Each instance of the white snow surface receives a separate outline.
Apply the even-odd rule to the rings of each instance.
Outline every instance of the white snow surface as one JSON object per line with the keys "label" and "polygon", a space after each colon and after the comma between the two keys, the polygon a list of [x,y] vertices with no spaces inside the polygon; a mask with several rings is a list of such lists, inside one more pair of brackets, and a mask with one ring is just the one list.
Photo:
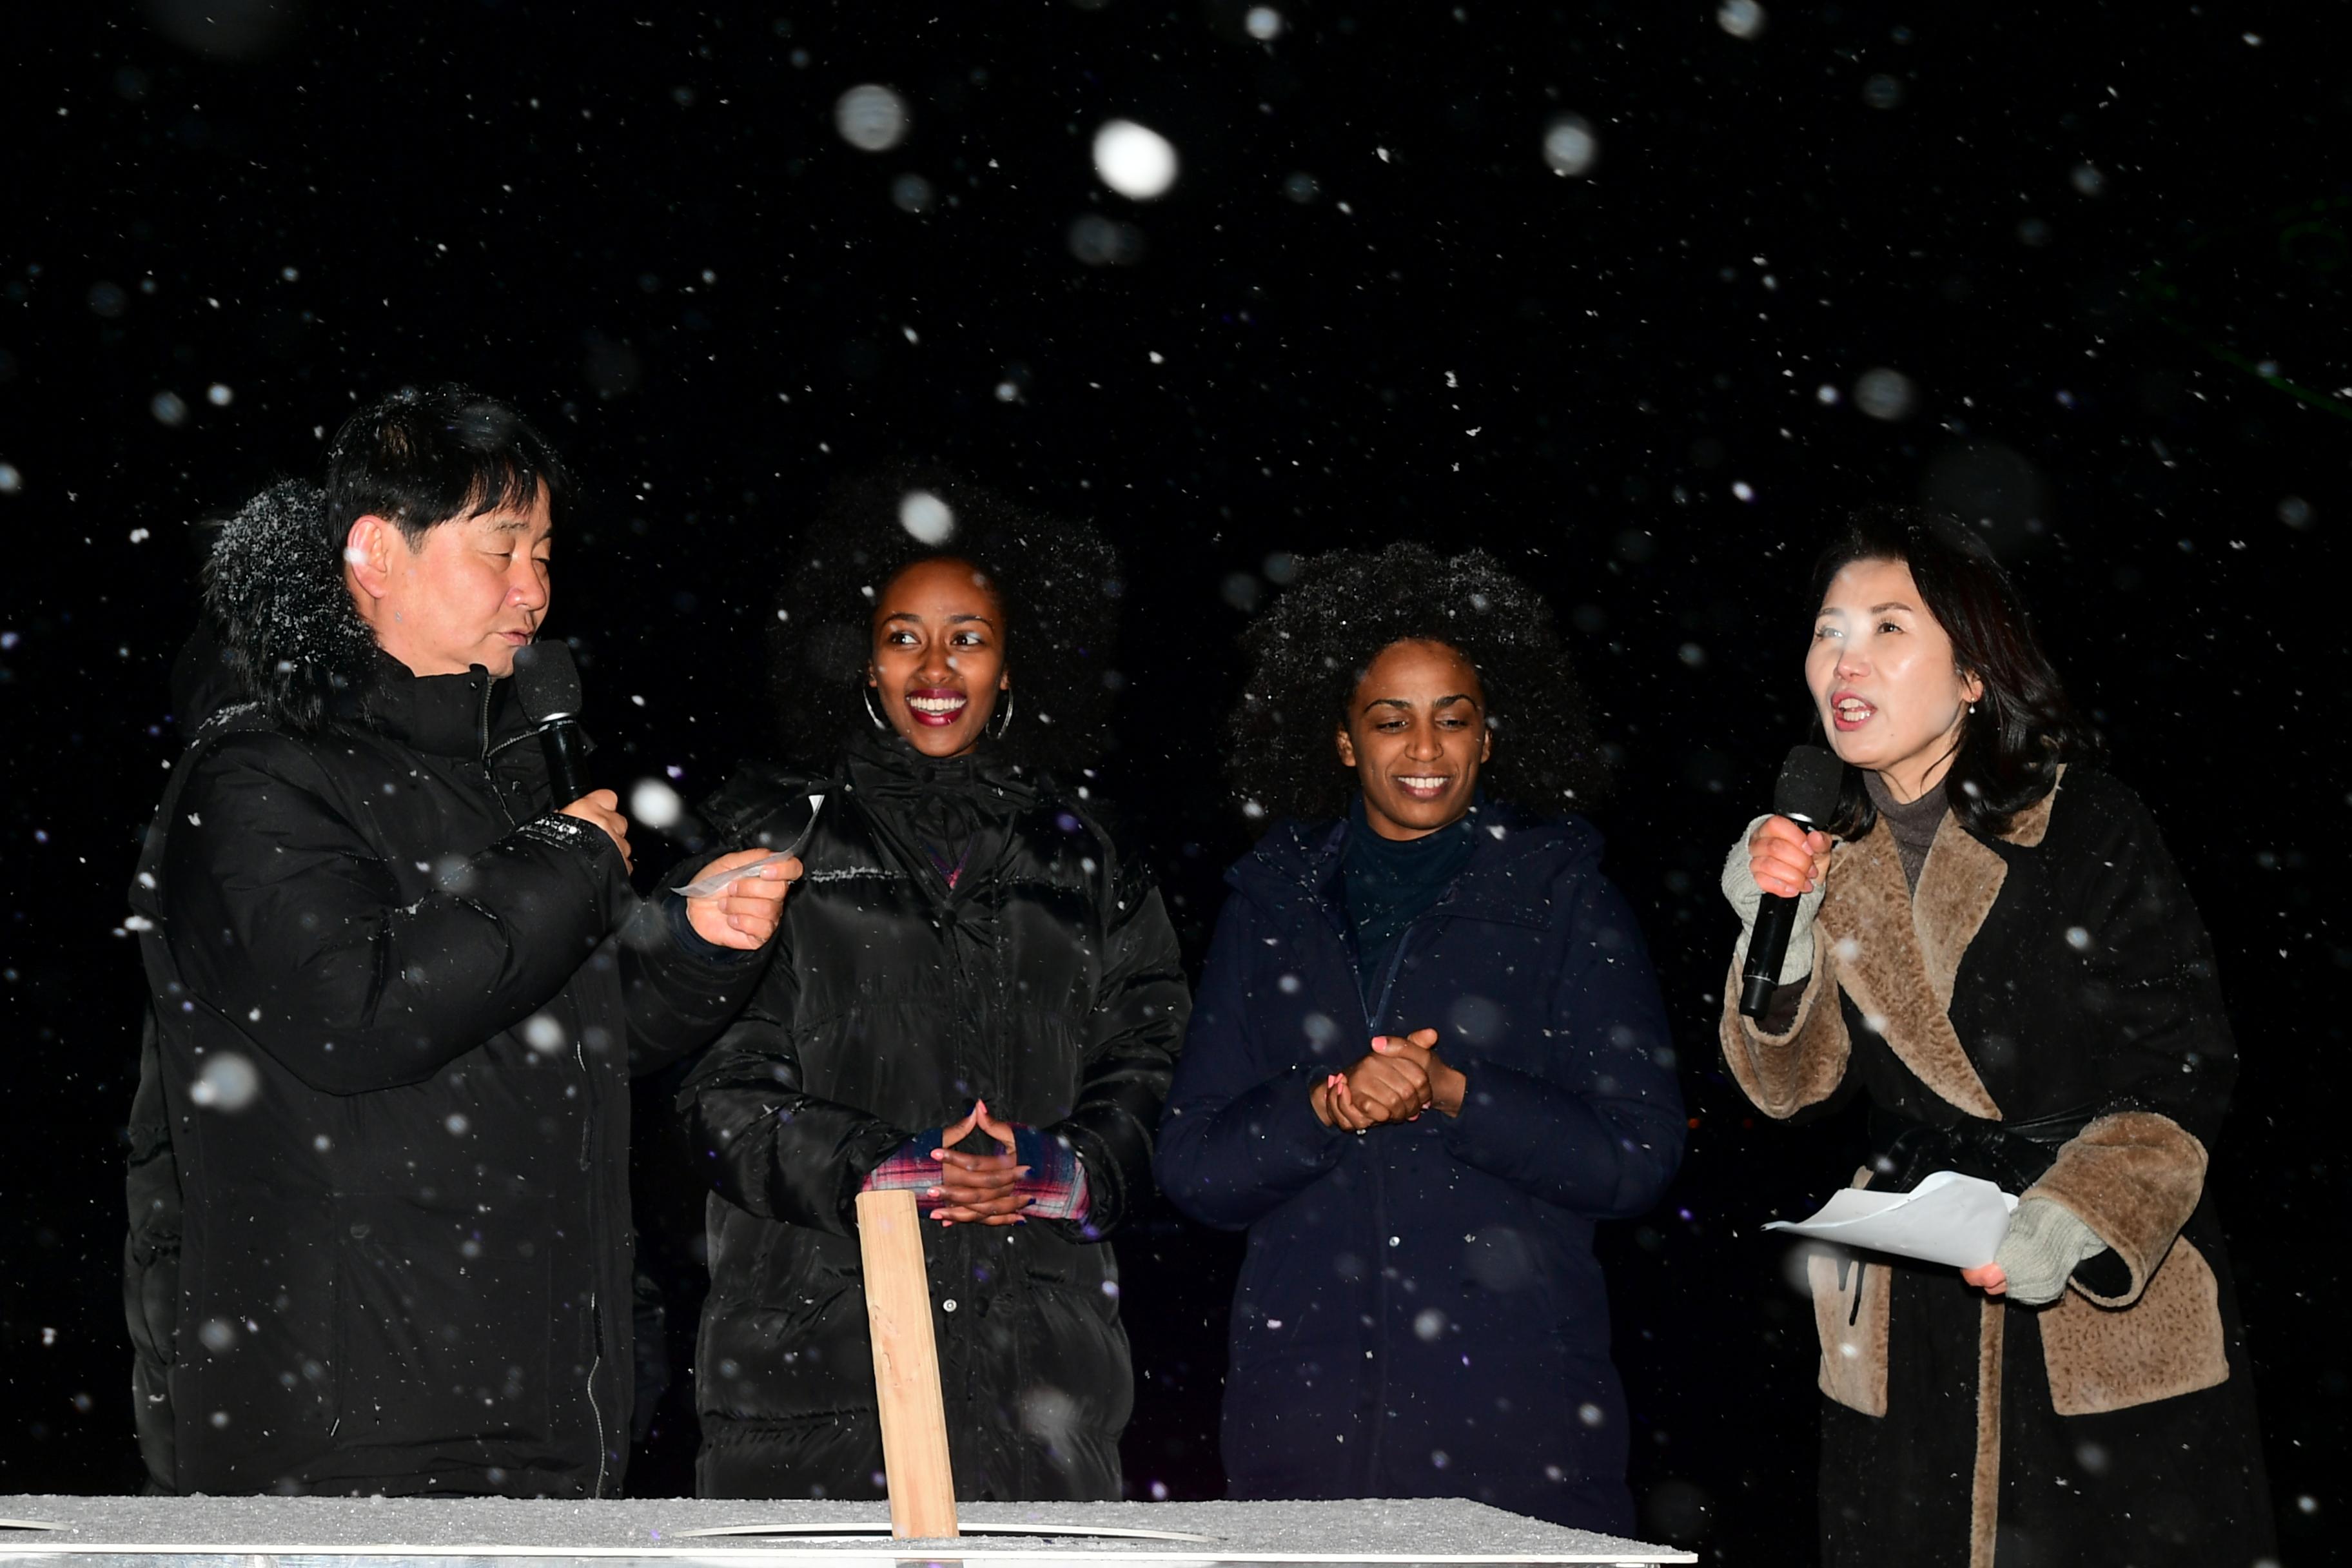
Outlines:
{"label": "white snow surface", "polygon": [[[37,1521],[64,1527],[50,1532],[0,1529],[0,1554],[11,1557],[135,1550],[268,1552],[306,1548],[343,1554],[373,1547],[384,1555],[463,1555],[464,1548],[560,1555],[569,1548],[604,1555],[678,1552],[709,1559],[756,1551],[768,1557],[903,1555],[903,1543],[765,1536],[680,1538],[681,1531],[756,1524],[887,1525],[886,1502],[709,1500],[683,1499],[581,1501],[467,1499],[209,1498],[0,1496],[0,1521]],[[1178,1531],[1210,1537],[1214,1546],[1093,1537],[968,1536],[954,1548],[956,1556],[1045,1559],[1129,1557],[1188,1562],[1366,1561],[1565,1563],[1696,1562],[1690,1553],[1561,1527],[1464,1500],[1055,1503],[961,1503],[957,1511],[964,1528],[1034,1523]]]}

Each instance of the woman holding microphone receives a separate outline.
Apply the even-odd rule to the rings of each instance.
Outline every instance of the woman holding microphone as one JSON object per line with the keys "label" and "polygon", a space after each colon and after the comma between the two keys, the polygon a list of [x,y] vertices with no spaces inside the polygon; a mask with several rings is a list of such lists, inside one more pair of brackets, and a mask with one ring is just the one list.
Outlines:
{"label": "woman holding microphone", "polygon": [[1232,724],[1235,775],[1255,815],[1277,820],[1233,870],[1162,1131],[1156,1171],[1173,1203],[1202,1223],[1249,1233],[1233,1316],[1221,1451],[1234,1498],[1465,1497],[1588,1529],[1629,1533],[1625,1402],[1610,1355],[1606,1291],[1591,1243],[1595,1222],[1643,1213],[1675,1171],[1685,1131],[1662,1005],[1631,910],[1600,868],[1600,835],[1577,814],[1602,776],[1576,678],[1540,598],[1476,551],[1445,559],[1411,544],[1316,557],[1245,636],[1255,668]]}
{"label": "woman holding microphone", "polygon": [[1992,1180],[2023,1199],[1992,1262],[1961,1272],[1880,1257],[1809,1264],[1822,1352],[1822,1541],[1825,1564],[2256,1563],[2270,1554],[2272,1528],[2245,1352],[2207,1173],[2236,1059],[2204,929],[2147,809],[2095,765],[2096,742],[2072,710],[2007,575],[1979,541],[1944,520],[1888,510],[1858,517],[1817,564],[1805,677],[1829,744],[1848,767],[1827,833],[1762,818],[1726,863],[1725,890],[1749,930],[1763,893],[1801,900],[1770,1013],[1759,1023],[1736,1012],[1738,955],[1720,1026],[1727,1065],[1751,1101],[1779,1119],[1866,1095],[1874,1157],[1855,1184],[1902,1192],[1943,1168]]}

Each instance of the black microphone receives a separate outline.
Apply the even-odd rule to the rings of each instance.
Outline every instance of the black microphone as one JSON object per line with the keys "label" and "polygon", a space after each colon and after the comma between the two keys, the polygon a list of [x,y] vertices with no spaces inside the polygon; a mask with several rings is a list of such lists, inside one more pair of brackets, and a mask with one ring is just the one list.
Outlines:
{"label": "black microphone", "polygon": [[517,694],[527,718],[537,727],[558,806],[580,799],[590,791],[584,770],[589,743],[577,721],[583,697],[579,674],[570,648],[562,641],[537,641],[516,651],[514,673]]}
{"label": "black microphone", "polygon": [[[1801,744],[1790,750],[1776,782],[1773,810],[1810,831],[1830,819],[1836,808],[1844,763],[1828,749]],[[1768,1013],[1792,931],[1801,899],[1767,893],[1762,897],[1742,971],[1739,1013],[1759,1020]]]}

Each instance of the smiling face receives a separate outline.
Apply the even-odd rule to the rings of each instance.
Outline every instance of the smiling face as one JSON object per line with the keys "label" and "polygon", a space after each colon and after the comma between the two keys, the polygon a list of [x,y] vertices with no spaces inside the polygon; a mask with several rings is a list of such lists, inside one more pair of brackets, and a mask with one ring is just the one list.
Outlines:
{"label": "smiling face", "polygon": [[516,649],[532,641],[551,599],[550,556],[551,524],[550,489],[542,483],[530,504],[446,521],[429,528],[414,544],[394,523],[376,515],[355,521],[345,542],[346,580],[362,619],[370,625],[383,650],[419,677],[460,673],[479,664],[495,679],[511,675]]}
{"label": "smiling face", "polygon": [[1843,761],[1878,773],[1898,801],[1916,800],[1941,780],[1957,749],[1969,705],[1983,695],[1980,680],[1958,669],[1952,640],[1927,607],[1907,563],[1867,558],[1846,565],[1832,579],[1818,612],[1806,666],[1808,684],[1833,749]]}
{"label": "smiling face", "polygon": [[979,744],[1001,692],[1010,688],[1004,656],[1004,614],[996,594],[975,566],[953,558],[936,558],[913,563],[898,573],[878,594],[871,623],[872,636],[868,683],[889,726],[926,756],[943,758],[962,754]]}
{"label": "smiling face", "polygon": [[1337,742],[1340,763],[1356,770],[1368,819],[1375,833],[1391,839],[1418,838],[1458,821],[1470,808],[1480,767],[1491,753],[1485,695],[1475,670],[1460,652],[1441,641],[1403,640],[1383,648],[1368,668],[1353,695]]}

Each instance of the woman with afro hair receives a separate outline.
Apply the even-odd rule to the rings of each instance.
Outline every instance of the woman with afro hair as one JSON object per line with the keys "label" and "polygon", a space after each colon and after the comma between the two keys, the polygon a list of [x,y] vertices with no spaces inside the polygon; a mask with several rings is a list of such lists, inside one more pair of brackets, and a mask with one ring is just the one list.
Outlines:
{"label": "woman with afro hair", "polygon": [[1600,1531],[1630,1531],[1624,1399],[1613,1367],[1593,1225],[1651,1207],[1677,1167],[1685,1127],[1661,1002],[1631,910],[1599,868],[1600,836],[1575,813],[1603,777],[1578,684],[1542,599],[1477,551],[1448,558],[1403,543],[1375,553],[1336,552],[1302,562],[1294,585],[1244,635],[1255,666],[1231,727],[1234,773],[1248,813],[1276,823],[1234,868],[1160,1135],[1159,1180],[1178,1206],[1204,1224],[1249,1232],[1232,1320],[1222,1447],[1232,1494],[1243,1498],[1459,1496]]}
{"label": "woman with afro hair", "polygon": [[1081,1500],[1119,1497],[1118,1440],[1132,1406],[1132,1378],[1108,1237],[1150,1194],[1152,1132],[1190,1007],[1174,935],[1157,889],[1122,857],[1091,813],[1082,779],[1103,735],[1118,566],[1098,537],[954,483],[902,478],[866,482],[844,493],[797,550],[777,613],[774,674],[784,717],[784,761],[745,768],[705,809],[716,835],[797,851],[802,879],[755,1000],[689,1078],[680,1100],[713,1189],[707,1205],[710,1290],[698,1344],[698,1492],[723,1497],[880,1497],[886,1489],[854,1204],[860,1191],[908,1187],[919,1194],[956,1489],[965,1498]]}

